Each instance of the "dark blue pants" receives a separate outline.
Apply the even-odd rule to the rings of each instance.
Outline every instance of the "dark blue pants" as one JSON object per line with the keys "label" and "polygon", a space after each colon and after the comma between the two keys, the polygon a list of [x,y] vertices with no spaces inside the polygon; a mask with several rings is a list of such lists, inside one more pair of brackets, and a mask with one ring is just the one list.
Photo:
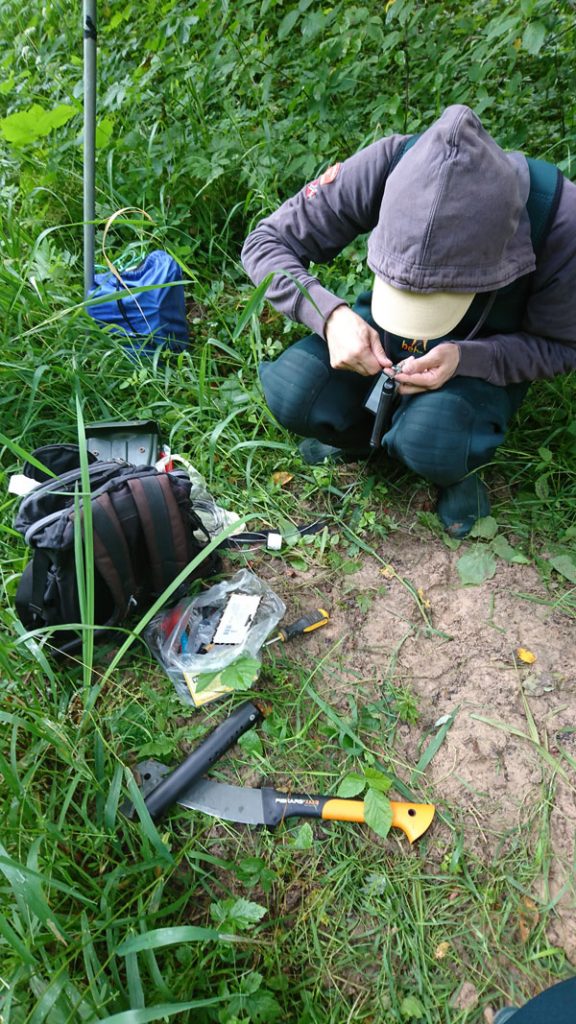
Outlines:
{"label": "dark blue pants", "polygon": [[[511,417],[519,407],[529,385],[523,384],[498,387],[477,378],[455,377],[439,390],[401,398],[393,415],[392,424],[381,442],[387,453],[424,478],[441,486],[447,486],[460,480],[470,472],[488,463],[503,440]],[[278,422],[294,433],[345,449],[367,448],[373,423],[373,415],[364,409],[364,402],[375,380],[349,371],[331,369],[326,342],[319,335],[310,335],[288,348],[273,362],[260,364],[260,376],[267,403]],[[365,293],[354,308],[373,326]]]}
{"label": "dark blue pants", "polygon": [[573,978],[557,984],[546,990],[516,1011],[510,1019],[510,1024],[576,1024],[576,979]]}

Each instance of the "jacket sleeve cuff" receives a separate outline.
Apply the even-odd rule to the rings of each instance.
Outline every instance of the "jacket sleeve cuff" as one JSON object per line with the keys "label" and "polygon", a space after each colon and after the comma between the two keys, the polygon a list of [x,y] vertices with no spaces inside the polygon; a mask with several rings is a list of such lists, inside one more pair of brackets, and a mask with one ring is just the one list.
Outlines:
{"label": "jacket sleeve cuff", "polygon": [[491,347],[480,341],[467,341],[459,345],[460,357],[457,372],[457,376],[465,376],[489,379],[492,362],[492,358]]}
{"label": "jacket sleeve cuff", "polygon": [[319,283],[316,282],[306,288],[314,304],[300,292],[294,313],[294,319],[308,327],[314,333],[324,338],[325,323],[335,308],[346,304],[342,299],[322,287]]}

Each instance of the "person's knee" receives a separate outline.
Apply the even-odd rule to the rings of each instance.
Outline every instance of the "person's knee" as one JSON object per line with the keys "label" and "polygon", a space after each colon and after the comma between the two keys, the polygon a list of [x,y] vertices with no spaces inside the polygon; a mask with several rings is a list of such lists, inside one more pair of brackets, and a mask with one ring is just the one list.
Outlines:
{"label": "person's knee", "polygon": [[405,402],[395,416],[392,427],[385,436],[383,443],[390,455],[405,464],[409,469],[433,483],[443,486],[447,486],[463,478],[470,470],[469,461],[470,443],[475,417],[474,409],[461,396],[448,393],[431,392],[427,394],[416,396]]}
{"label": "person's knee", "polygon": [[328,379],[330,371],[324,360],[314,351],[314,347],[297,343],[286,350],[273,362],[260,363],[259,374],[266,402],[276,420],[283,426],[294,433],[307,436],[310,414],[319,393]]}
{"label": "person's knee", "polygon": [[311,335],[292,346],[273,362],[260,364],[259,372],[266,402],[278,422],[291,431],[305,437],[313,437],[325,443],[343,447],[356,447],[368,441],[370,416],[363,407],[366,394],[372,385],[372,379],[349,371],[335,370],[331,367],[328,346],[318,335]]}

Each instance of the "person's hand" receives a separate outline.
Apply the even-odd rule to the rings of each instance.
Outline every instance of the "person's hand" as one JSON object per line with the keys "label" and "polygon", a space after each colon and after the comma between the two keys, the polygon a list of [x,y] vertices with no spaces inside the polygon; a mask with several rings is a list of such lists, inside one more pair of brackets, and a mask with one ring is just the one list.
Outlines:
{"label": "person's hand", "polygon": [[383,368],[390,367],[393,363],[385,354],[377,331],[373,328],[349,307],[345,305],[337,306],[327,319],[325,326],[325,335],[330,355],[330,363],[333,369],[349,370],[367,376],[376,374]]}
{"label": "person's hand", "polygon": [[450,342],[440,344],[423,356],[416,358],[412,356],[398,364],[400,368],[395,377],[400,394],[406,395],[420,393],[425,390],[435,390],[440,388],[455,375],[460,359],[460,350],[457,344]]}

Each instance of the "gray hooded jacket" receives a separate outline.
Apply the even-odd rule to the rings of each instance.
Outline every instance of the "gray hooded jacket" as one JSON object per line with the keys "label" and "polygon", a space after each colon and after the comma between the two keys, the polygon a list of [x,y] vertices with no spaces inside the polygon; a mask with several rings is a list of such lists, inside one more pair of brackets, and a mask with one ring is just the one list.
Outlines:
{"label": "gray hooded jacket", "polygon": [[[323,336],[326,319],[343,300],[323,287],[307,268],[330,261],[358,236],[371,232],[368,242],[368,266],[395,287],[422,292],[442,291],[491,292],[530,273],[530,289],[519,330],[461,342],[458,375],[478,377],[498,385],[550,377],[576,369],[576,185],[565,179],[557,212],[537,261],[530,241],[530,225],[525,206],[530,186],[528,166],[522,153],[505,153],[485,131],[476,115],[465,105],[450,106],[390,172],[396,152],[408,136],[390,135],[329,169],[257,225],[244,244],[241,262],[256,285],[272,271],[276,271],[266,295],[278,310]],[[313,304],[302,293],[295,280],[309,291]]]}

